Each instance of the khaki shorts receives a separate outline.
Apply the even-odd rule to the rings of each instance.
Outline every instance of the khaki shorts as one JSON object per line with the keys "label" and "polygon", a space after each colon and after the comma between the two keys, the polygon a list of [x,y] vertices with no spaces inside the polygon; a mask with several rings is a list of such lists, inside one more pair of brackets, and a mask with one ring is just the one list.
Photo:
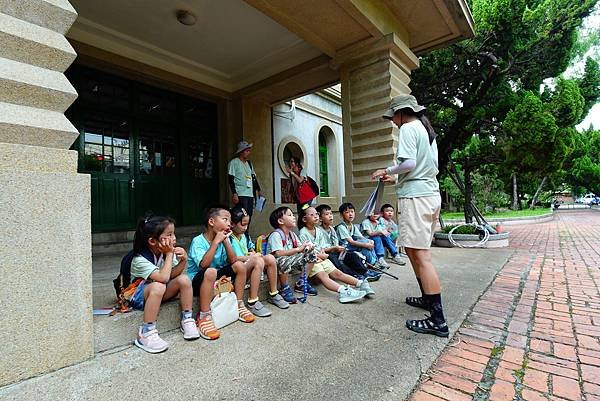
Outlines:
{"label": "khaki shorts", "polygon": [[438,194],[433,196],[409,198],[400,198],[398,203],[400,214],[398,225],[399,231],[399,243],[406,248],[421,249],[430,249],[435,228],[439,217],[441,206],[441,198]]}
{"label": "khaki shorts", "polygon": [[323,272],[327,273],[328,275],[336,269],[334,265],[329,259],[325,259],[324,261],[317,263],[315,263],[308,277],[312,277],[318,273]]}

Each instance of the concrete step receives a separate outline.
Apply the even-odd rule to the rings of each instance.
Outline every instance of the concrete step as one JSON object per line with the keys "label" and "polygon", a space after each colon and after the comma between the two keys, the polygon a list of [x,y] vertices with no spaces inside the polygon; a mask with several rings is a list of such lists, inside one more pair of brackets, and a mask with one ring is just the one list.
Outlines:
{"label": "concrete step", "polygon": [[[126,313],[118,313],[113,316],[100,315],[94,317],[94,351],[98,353],[118,347],[128,345],[133,341],[143,318],[143,311],[133,311]],[[93,255],[93,308],[102,308],[115,306],[116,296],[112,281],[118,275],[121,255]],[[161,305],[160,312],[157,324],[161,332],[179,329],[180,313],[179,300],[171,300]],[[266,280],[260,283],[259,296],[261,300],[267,299],[268,293],[268,283]],[[194,316],[198,309],[198,300],[194,297]],[[277,308],[269,303],[268,307],[272,310]],[[246,289],[244,299],[248,299],[248,293]]]}

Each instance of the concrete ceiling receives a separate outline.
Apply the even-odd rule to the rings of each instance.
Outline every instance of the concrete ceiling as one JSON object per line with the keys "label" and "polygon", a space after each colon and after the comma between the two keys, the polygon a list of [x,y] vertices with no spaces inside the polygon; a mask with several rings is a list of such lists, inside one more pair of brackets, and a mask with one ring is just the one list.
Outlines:
{"label": "concrete ceiling", "polygon": [[[68,38],[190,78],[229,92],[242,88],[321,55],[322,52],[254,8],[239,0],[100,0],[69,0],[79,14],[77,21],[67,35]],[[185,26],[177,21],[176,10],[189,10],[198,18],[194,26]]]}
{"label": "concrete ceiling", "polygon": [[[275,77],[285,84],[291,70],[296,75],[316,60],[327,68],[336,69],[350,57],[363,52],[361,47],[390,37],[397,38],[406,50],[402,50],[409,68],[415,68],[419,64],[415,55],[473,35],[472,17],[464,0],[176,0],[69,0],[80,15],[66,37],[78,42],[193,80],[228,93],[246,91]],[[177,21],[176,10],[188,10],[196,16],[197,22],[192,26],[185,26]],[[337,71],[327,71],[325,81],[314,85],[329,84]]]}

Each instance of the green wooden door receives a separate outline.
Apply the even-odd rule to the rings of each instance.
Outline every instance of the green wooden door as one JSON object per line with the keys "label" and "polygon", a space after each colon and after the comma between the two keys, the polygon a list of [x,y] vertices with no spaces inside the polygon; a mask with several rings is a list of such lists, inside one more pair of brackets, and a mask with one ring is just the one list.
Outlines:
{"label": "green wooden door", "polygon": [[130,228],[134,222],[133,205],[134,195],[131,185],[133,179],[131,138],[131,125],[128,120],[97,112],[85,112],[81,124],[82,136],[81,134],[80,171],[89,173],[91,177],[92,225],[93,231],[104,231]]}
{"label": "green wooden door", "polygon": [[143,216],[151,211],[154,215],[168,215],[181,222],[181,205],[180,188],[181,182],[179,170],[180,164],[179,156],[177,151],[178,147],[176,141],[177,136],[172,126],[164,124],[152,123],[140,123],[136,142],[138,150],[137,155],[137,167],[135,173],[135,205],[136,215]]}
{"label": "green wooden door", "polygon": [[182,126],[181,137],[182,159],[182,206],[183,220],[189,225],[199,225],[203,217],[203,211],[209,205],[218,202],[220,190],[218,182],[217,137],[218,128],[217,119],[218,112],[216,104],[206,102],[196,99],[186,98],[181,105],[181,120]]}

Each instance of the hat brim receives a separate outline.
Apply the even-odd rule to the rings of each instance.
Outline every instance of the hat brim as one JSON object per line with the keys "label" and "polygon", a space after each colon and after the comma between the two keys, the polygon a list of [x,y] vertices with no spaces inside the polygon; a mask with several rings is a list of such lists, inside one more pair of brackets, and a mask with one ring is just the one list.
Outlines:
{"label": "hat brim", "polygon": [[408,108],[412,110],[416,113],[417,113],[426,109],[424,106],[416,105],[418,106],[414,107],[411,105],[399,105],[395,107],[388,109],[382,116],[382,118],[387,119],[392,119],[395,113],[399,110],[403,109]]}
{"label": "hat brim", "polygon": [[253,147],[253,144],[249,144],[249,145],[237,150],[236,154],[238,154],[245,150],[250,149]]}

